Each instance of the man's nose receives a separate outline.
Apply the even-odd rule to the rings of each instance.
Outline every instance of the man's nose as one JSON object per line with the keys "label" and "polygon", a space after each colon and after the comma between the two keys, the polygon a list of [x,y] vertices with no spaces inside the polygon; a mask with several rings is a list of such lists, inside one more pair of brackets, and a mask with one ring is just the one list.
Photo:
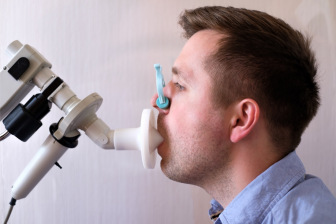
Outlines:
{"label": "man's nose", "polygon": [[170,102],[170,103],[167,108],[163,109],[158,107],[156,103],[156,102],[158,98],[158,93],[155,93],[151,99],[151,103],[153,107],[157,109],[160,113],[168,114],[169,112],[171,102],[172,104],[171,100],[170,91],[171,93],[170,89],[171,83],[170,81],[167,86],[163,88],[163,90],[164,96],[168,98]]}

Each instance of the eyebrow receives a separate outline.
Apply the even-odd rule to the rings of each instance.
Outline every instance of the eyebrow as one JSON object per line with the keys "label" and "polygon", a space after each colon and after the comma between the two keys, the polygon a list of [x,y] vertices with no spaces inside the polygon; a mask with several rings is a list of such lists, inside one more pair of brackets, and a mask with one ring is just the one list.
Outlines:
{"label": "eyebrow", "polygon": [[173,76],[174,75],[179,76],[180,79],[181,77],[181,79],[186,81],[189,82],[191,81],[189,75],[188,77],[188,73],[183,72],[177,67],[173,66],[172,69]]}
{"label": "eyebrow", "polygon": [[192,84],[192,80],[190,78],[189,74],[180,70],[178,67],[174,66],[173,65],[172,70],[173,75],[174,75],[178,76],[182,81],[183,79],[184,84],[192,85],[190,84]]}
{"label": "eyebrow", "polygon": [[175,75],[179,75],[180,74],[180,70],[176,67],[172,67],[172,73]]}

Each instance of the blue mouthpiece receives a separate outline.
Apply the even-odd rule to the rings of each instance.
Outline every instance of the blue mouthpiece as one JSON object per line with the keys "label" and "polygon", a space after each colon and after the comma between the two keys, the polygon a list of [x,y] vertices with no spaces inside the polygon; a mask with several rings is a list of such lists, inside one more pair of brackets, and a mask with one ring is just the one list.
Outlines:
{"label": "blue mouthpiece", "polygon": [[165,109],[169,107],[169,100],[168,98],[164,96],[163,91],[163,87],[165,87],[165,84],[163,76],[161,72],[161,65],[159,64],[154,64],[154,68],[156,69],[156,83],[158,95],[158,97],[156,101],[157,106],[162,109]]}

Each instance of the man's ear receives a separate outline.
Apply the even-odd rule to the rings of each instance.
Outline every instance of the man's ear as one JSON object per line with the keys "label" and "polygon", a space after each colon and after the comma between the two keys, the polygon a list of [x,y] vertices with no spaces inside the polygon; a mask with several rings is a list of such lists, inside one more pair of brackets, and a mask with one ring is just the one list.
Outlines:
{"label": "man's ear", "polygon": [[230,122],[231,126],[230,140],[235,143],[237,143],[248,135],[256,124],[259,118],[260,111],[259,106],[256,101],[255,101],[251,99],[245,99],[236,104],[236,106],[235,104],[233,117],[232,117]]}

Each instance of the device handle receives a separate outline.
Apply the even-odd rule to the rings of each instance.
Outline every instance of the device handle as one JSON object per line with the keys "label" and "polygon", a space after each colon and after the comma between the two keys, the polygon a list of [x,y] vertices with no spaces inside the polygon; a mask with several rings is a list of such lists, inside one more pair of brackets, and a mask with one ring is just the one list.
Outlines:
{"label": "device handle", "polygon": [[[39,182],[49,171],[55,164],[59,166],[57,162],[67,150],[67,149],[73,147],[70,145],[64,144],[64,142],[58,140],[53,137],[51,133],[47,138],[38,151],[22,172],[15,182],[12,188],[12,198],[18,200],[26,197]],[[77,141],[78,136],[72,137]],[[72,146],[75,147],[75,145]]]}

